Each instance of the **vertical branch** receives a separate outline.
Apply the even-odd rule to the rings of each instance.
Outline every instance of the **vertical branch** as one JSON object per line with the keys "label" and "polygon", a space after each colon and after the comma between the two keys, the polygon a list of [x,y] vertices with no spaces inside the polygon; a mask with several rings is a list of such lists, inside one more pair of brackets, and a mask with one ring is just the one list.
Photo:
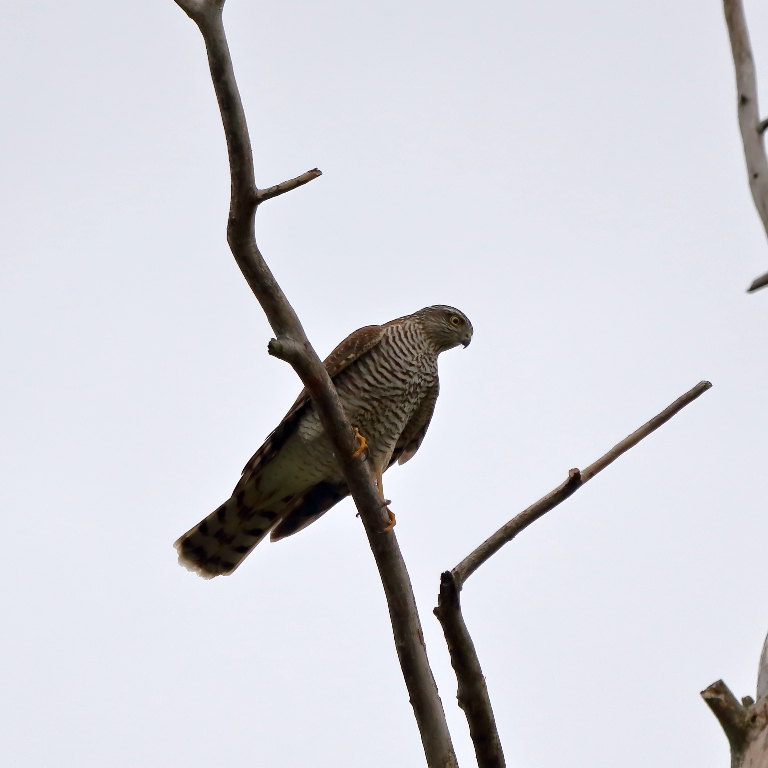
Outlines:
{"label": "vertical branch", "polygon": [[[724,9],[735,69],[737,90],[738,118],[745,156],[750,189],[754,203],[767,235],[768,235],[768,162],[763,141],[763,134],[768,123],[760,120],[757,93],[756,72],[742,0],[724,0]],[[768,272],[753,281],[747,292],[753,292],[768,284]]]}
{"label": "vertical branch", "polygon": [[719,722],[728,740],[731,753],[731,768],[765,768],[768,764],[768,698],[762,697],[756,702],[749,696],[743,697],[741,704],[722,680],[718,680],[700,694]]}
{"label": "vertical branch", "polygon": [[768,698],[768,636],[767,634],[764,644],[759,664],[756,695],[758,700],[765,698]]}
{"label": "vertical branch", "polygon": [[460,603],[460,593],[452,573],[448,571],[441,575],[440,591],[437,606],[433,612],[441,623],[452,663],[458,682],[457,698],[459,706],[466,715],[479,768],[505,768],[505,760],[485,680],[474,645],[463,618]]}
{"label": "vertical branch", "polygon": [[174,0],[200,28],[206,46],[212,79],[220,110],[228,149],[231,180],[231,198],[226,237],[235,259],[251,289],[261,305],[276,336],[269,344],[269,353],[290,363],[311,395],[324,429],[341,461],[345,479],[361,516],[380,575],[387,600],[397,653],[430,768],[456,768],[457,764],[443,709],[429,664],[411,582],[394,533],[384,531],[388,518],[368,462],[361,456],[355,457],[357,442],[331,379],[308,339],[298,317],[272,274],[256,244],[254,224],[255,212],[260,203],[304,184],[321,174],[315,169],[287,182],[260,191],[255,184],[251,144],[244,111],[235,77],[222,19],[224,0]]}

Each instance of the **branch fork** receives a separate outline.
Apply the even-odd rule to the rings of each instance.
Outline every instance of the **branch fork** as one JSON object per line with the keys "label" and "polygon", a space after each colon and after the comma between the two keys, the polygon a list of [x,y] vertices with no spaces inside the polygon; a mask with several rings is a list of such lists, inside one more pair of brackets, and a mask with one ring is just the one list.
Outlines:
{"label": "branch fork", "polygon": [[[341,461],[343,473],[362,520],[380,574],[389,609],[395,644],[429,768],[458,768],[443,709],[426,654],[423,634],[410,580],[395,534],[378,536],[390,520],[370,466],[363,454],[355,454],[359,444],[327,371],[309,341],[299,319],[264,260],[255,240],[254,215],[260,203],[303,185],[322,174],[318,169],[260,191],[255,182],[250,137],[222,22],[223,0],[174,0],[197,25],[203,35],[227,144],[231,179],[231,197],[226,236],[236,262],[265,313],[275,335],[268,345],[269,354],[290,363],[310,393],[325,431]],[[585,470],[572,469],[564,483],[506,524],[451,571],[442,574],[439,603],[434,612],[442,625],[459,683],[459,703],[467,717],[480,768],[504,768],[504,758],[486,686],[477,655],[461,613],[459,592],[467,578],[484,562],[531,523],[572,495],[578,488],[712,386],[703,381]]]}
{"label": "branch fork", "polygon": [[175,0],[178,6],[194,21],[199,25],[206,15],[217,14],[221,17],[225,0]]}
{"label": "branch fork", "polygon": [[221,115],[227,145],[231,180],[231,193],[227,238],[231,251],[246,280],[262,307],[275,335],[267,347],[270,354],[289,363],[294,369],[311,396],[325,431],[341,461],[343,474],[362,519],[379,571],[388,605],[397,653],[421,736],[429,768],[458,768],[444,713],[427,657],[420,621],[410,580],[395,534],[380,537],[379,532],[390,522],[370,466],[363,455],[354,458],[358,443],[328,372],[309,341],[299,319],[266,263],[256,243],[254,214],[260,203],[303,185],[322,174],[317,168],[273,187],[259,190],[255,182],[251,142],[244,111],[235,76],[222,19],[224,0],[174,0],[200,28],[205,43],[211,75]]}
{"label": "branch fork", "polygon": [[750,696],[743,697],[741,704],[722,680],[718,680],[700,694],[719,722],[729,742],[731,752],[732,768],[763,768],[768,762],[768,698],[764,697],[756,703]]}
{"label": "branch fork", "polygon": [[441,624],[458,683],[458,701],[467,719],[479,768],[504,768],[505,762],[486,684],[475,648],[461,612],[460,593],[467,578],[520,532],[571,496],[584,484],[622,455],[669,420],[710,388],[712,383],[702,381],[582,471],[571,468],[566,481],[504,525],[455,567],[441,575],[440,592],[434,613]]}

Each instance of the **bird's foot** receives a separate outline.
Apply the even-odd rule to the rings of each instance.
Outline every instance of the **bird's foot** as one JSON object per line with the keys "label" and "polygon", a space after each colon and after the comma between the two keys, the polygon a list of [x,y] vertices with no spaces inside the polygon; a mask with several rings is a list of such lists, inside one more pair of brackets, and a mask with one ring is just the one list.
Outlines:
{"label": "bird's foot", "polygon": [[360,433],[357,427],[355,427],[354,430],[355,437],[358,442],[358,448],[354,453],[352,458],[356,458],[362,454],[367,447],[367,441],[365,437]]}
{"label": "bird's foot", "polygon": [[[388,508],[386,510],[388,514],[389,518],[389,524],[381,531],[382,533],[391,531],[395,527],[396,523],[396,517],[394,513]],[[389,501],[385,500],[385,503],[390,503]]]}

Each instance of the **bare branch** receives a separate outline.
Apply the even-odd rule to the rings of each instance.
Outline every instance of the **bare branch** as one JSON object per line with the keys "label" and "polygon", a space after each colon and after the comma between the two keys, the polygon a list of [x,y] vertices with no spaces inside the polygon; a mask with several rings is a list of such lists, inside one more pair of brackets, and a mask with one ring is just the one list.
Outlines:
{"label": "bare branch", "polygon": [[700,693],[713,712],[728,738],[731,754],[731,768],[765,768],[768,764],[768,693],[766,679],[768,660],[768,638],[761,657],[757,685],[757,702],[750,696],[743,697],[740,703],[721,679]]}
{"label": "bare branch", "polygon": [[457,764],[442,706],[427,658],[420,621],[408,573],[394,533],[380,533],[388,523],[388,518],[368,462],[362,456],[355,458],[357,442],[330,377],[309,341],[297,316],[265,262],[255,242],[254,215],[260,201],[294,188],[320,174],[317,170],[264,191],[260,197],[255,183],[250,139],[244,111],[235,78],[222,20],[223,0],[175,0],[198,25],[205,41],[212,79],[220,110],[228,149],[231,180],[231,196],[227,235],[231,250],[245,278],[262,307],[277,338],[270,342],[269,353],[290,362],[310,393],[325,430],[341,460],[344,476],[360,514],[378,567],[388,604],[396,648],[430,768],[456,768]]}
{"label": "bare branch", "polygon": [[207,13],[222,13],[225,0],[174,0],[191,19],[197,21],[203,17]]}
{"label": "bare branch", "polygon": [[508,522],[451,571],[442,573],[438,605],[433,612],[441,623],[458,683],[458,702],[466,716],[475,750],[479,768],[503,768],[505,761],[487,689],[475,648],[461,612],[460,591],[465,581],[474,571],[521,531],[575,493],[581,486],[662,425],[712,386],[708,381],[702,381],[584,470],[571,469],[567,480],[544,497]]}
{"label": "bare branch", "polygon": [[701,695],[720,723],[728,739],[732,752],[742,752],[747,739],[748,731],[747,711],[739,702],[722,680],[718,680],[702,692]]}
{"label": "bare branch", "polygon": [[304,185],[323,174],[319,169],[315,168],[297,177],[265,189],[257,190],[256,194],[257,204],[264,201],[283,194],[296,188]]}
{"label": "bare branch", "polygon": [[573,494],[576,490],[619,457],[657,429],[712,386],[710,382],[703,381],[679,398],[663,411],[615,446],[603,456],[581,472],[577,469],[570,470],[568,479],[560,486],[508,522],[456,566],[452,572],[460,589],[473,572],[521,531]]}
{"label": "bare branch", "polygon": [[767,273],[755,279],[747,290],[748,293],[754,292],[759,289],[767,285],[768,285],[768,273]]}
{"label": "bare branch", "polygon": [[767,634],[763,647],[759,664],[756,694],[758,700],[768,698],[768,636]]}
{"label": "bare branch", "polygon": [[458,682],[457,700],[467,719],[479,768],[504,768],[505,761],[485,680],[474,645],[463,618],[460,603],[460,593],[452,573],[449,571],[442,573],[438,605],[433,612],[440,622],[443,629],[451,660]]}
{"label": "bare branch", "polygon": [[[768,163],[762,137],[765,126],[760,120],[759,115],[755,66],[743,7],[742,0],[724,0],[724,11],[729,34],[736,76],[738,112],[738,117],[747,167],[749,184],[754,203],[765,230],[768,235]],[[753,292],[768,284],[768,280],[765,276],[754,281],[747,292]]]}

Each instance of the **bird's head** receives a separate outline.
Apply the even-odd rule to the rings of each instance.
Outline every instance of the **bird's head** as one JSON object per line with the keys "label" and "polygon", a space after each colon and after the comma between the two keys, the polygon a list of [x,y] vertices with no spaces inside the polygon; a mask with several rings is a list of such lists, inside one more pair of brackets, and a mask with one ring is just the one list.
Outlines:
{"label": "bird's head", "polygon": [[422,309],[413,314],[419,319],[427,335],[440,352],[447,350],[460,345],[466,347],[470,344],[473,333],[473,327],[468,318],[460,311],[453,307],[442,305],[437,305]]}

